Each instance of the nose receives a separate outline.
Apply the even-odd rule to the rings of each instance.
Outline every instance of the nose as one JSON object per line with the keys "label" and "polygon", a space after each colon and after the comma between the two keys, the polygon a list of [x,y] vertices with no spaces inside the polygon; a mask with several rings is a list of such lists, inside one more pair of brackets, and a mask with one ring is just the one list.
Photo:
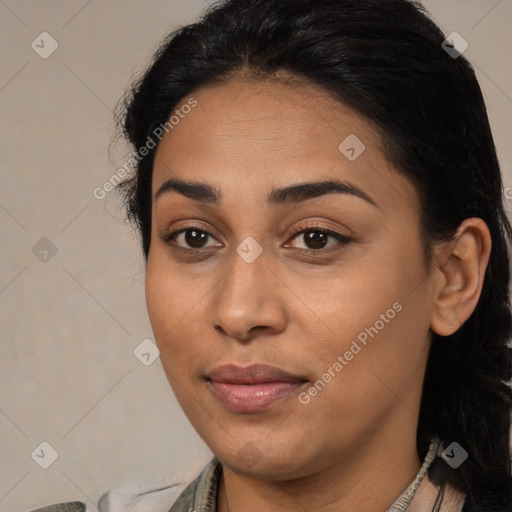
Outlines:
{"label": "nose", "polygon": [[213,299],[212,322],[215,329],[219,331],[224,337],[229,337],[242,342],[250,342],[253,338],[266,334],[276,334],[285,330],[287,318],[283,295],[283,284],[269,265],[264,250],[257,259],[249,263],[235,252],[232,267],[220,284]]}

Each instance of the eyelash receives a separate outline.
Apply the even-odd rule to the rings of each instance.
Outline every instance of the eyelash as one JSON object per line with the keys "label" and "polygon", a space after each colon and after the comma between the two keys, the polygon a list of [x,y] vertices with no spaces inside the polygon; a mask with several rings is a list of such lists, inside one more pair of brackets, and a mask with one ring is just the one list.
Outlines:
{"label": "eyelash", "polygon": [[[206,234],[210,237],[214,238],[212,234],[200,226],[196,225],[189,225],[176,230],[162,236],[161,240],[165,243],[171,246],[174,250],[183,251],[188,253],[205,251],[213,247],[199,248],[188,248],[172,243],[172,240],[175,236],[188,231],[198,231]],[[328,228],[320,228],[315,225],[309,225],[305,224],[297,227],[292,230],[292,238],[298,237],[300,235],[309,232],[319,232],[332,237],[339,242],[337,247],[334,247],[335,250],[348,244],[354,240]],[[305,249],[295,248],[295,251],[303,255],[313,255],[321,253],[326,254],[332,252],[332,246],[330,246],[326,249]]]}

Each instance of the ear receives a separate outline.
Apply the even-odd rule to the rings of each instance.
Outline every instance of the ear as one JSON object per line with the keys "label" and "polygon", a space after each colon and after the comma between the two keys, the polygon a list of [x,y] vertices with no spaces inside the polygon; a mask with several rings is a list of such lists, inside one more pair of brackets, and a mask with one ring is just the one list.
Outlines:
{"label": "ear", "polygon": [[436,256],[435,271],[439,276],[436,287],[430,327],[433,331],[442,336],[447,336],[452,334],[467,320],[474,310],[479,300],[488,263],[491,249],[491,237],[488,227],[482,219],[476,218],[464,219],[453,239],[440,250]]}

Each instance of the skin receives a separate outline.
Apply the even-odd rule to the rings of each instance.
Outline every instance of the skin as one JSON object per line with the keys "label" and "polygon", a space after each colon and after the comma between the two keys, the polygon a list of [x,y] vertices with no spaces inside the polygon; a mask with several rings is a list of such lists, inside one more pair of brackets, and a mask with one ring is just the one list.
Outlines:
{"label": "skin", "polygon": [[[380,148],[380,138],[372,124],[316,87],[236,78],[194,91],[197,106],[160,141],[154,164],[151,244],[147,262],[146,283],[147,307],[164,370],[179,402],[195,429],[223,464],[223,475],[219,489],[218,510],[251,512],[308,510],[364,512],[386,510],[416,475],[421,463],[415,448],[421,390],[432,330],[448,336],[468,318],[478,301],[490,250],[490,235],[483,221],[467,218],[452,241],[435,245],[431,267],[425,267],[418,206],[418,193],[410,181],[391,167]],[[350,348],[357,335],[377,322],[396,302],[403,307],[308,404],[302,404],[294,394],[257,413],[236,413],[228,410],[213,396],[203,375],[220,364],[266,363],[307,378],[306,391]],[[330,193],[295,204],[268,205],[265,199],[272,188],[330,179],[346,181],[365,192],[375,204],[350,194]],[[218,204],[198,202],[170,189],[155,199],[158,189],[170,178],[206,183],[217,189],[223,197]],[[346,245],[329,236],[326,247],[308,255],[300,252],[312,248],[303,235],[291,231],[298,227],[333,230],[351,239]],[[201,250],[187,244],[184,232],[164,241],[169,232],[192,225],[210,233]],[[349,161],[337,147],[349,134],[355,134],[367,147],[355,161]],[[249,264],[235,250],[250,235],[261,245],[262,253]]]}

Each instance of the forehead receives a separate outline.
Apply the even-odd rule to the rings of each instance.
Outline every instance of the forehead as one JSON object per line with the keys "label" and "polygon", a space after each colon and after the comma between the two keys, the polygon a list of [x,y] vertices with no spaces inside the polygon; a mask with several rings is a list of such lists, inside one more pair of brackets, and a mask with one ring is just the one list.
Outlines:
{"label": "forehead", "polygon": [[[274,159],[280,155],[287,158],[301,157],[309,154],[316,155],[321,152],[337,151],[339,143],[350,134],[356,132],[370,144],[379,145],[379,138],[370,123],[320,88],[309,84],[284,83],[272,81],[252,81],[235,79],[196,90],[193,95],[198,105],[172,130],[175,137],[166,137],[184,142],[191,135],[194,141],[201,144],[204,153],[237,148],[233,158],[255,149],[264,147],[273,150],[270,156]],[[178,111],[185,102],[186,98],[177,107]],[[261,152],[259,157],[264,158],[267,153]],[[178,153],[180,148],[176,147],[173,152]]]}
{"label": "forehead", "polygon": [[[186,114],[182,114],[178,122],[161,140],[155,156],[153,193],[168,179],[172,177],[211,183],[220,191],[235,183],[238,194],[242,186],[246,194],[264,193],[274,186],[328,178],[348,179],[357,186],[365,187],[369,194],[380,193],[391,187],[401,196],[415,194],[414,190],[397,190],[404,186],[411,188],[401,175],[392,169],[384,156],[378,131],[371,123],[320,88],[309,84],[291,84],[267,81],[234,80],[198,89],[176,106],[178,112],[192,97],[198,104]],[[357,158],[353,159],[347,150],[355,149]]]}

